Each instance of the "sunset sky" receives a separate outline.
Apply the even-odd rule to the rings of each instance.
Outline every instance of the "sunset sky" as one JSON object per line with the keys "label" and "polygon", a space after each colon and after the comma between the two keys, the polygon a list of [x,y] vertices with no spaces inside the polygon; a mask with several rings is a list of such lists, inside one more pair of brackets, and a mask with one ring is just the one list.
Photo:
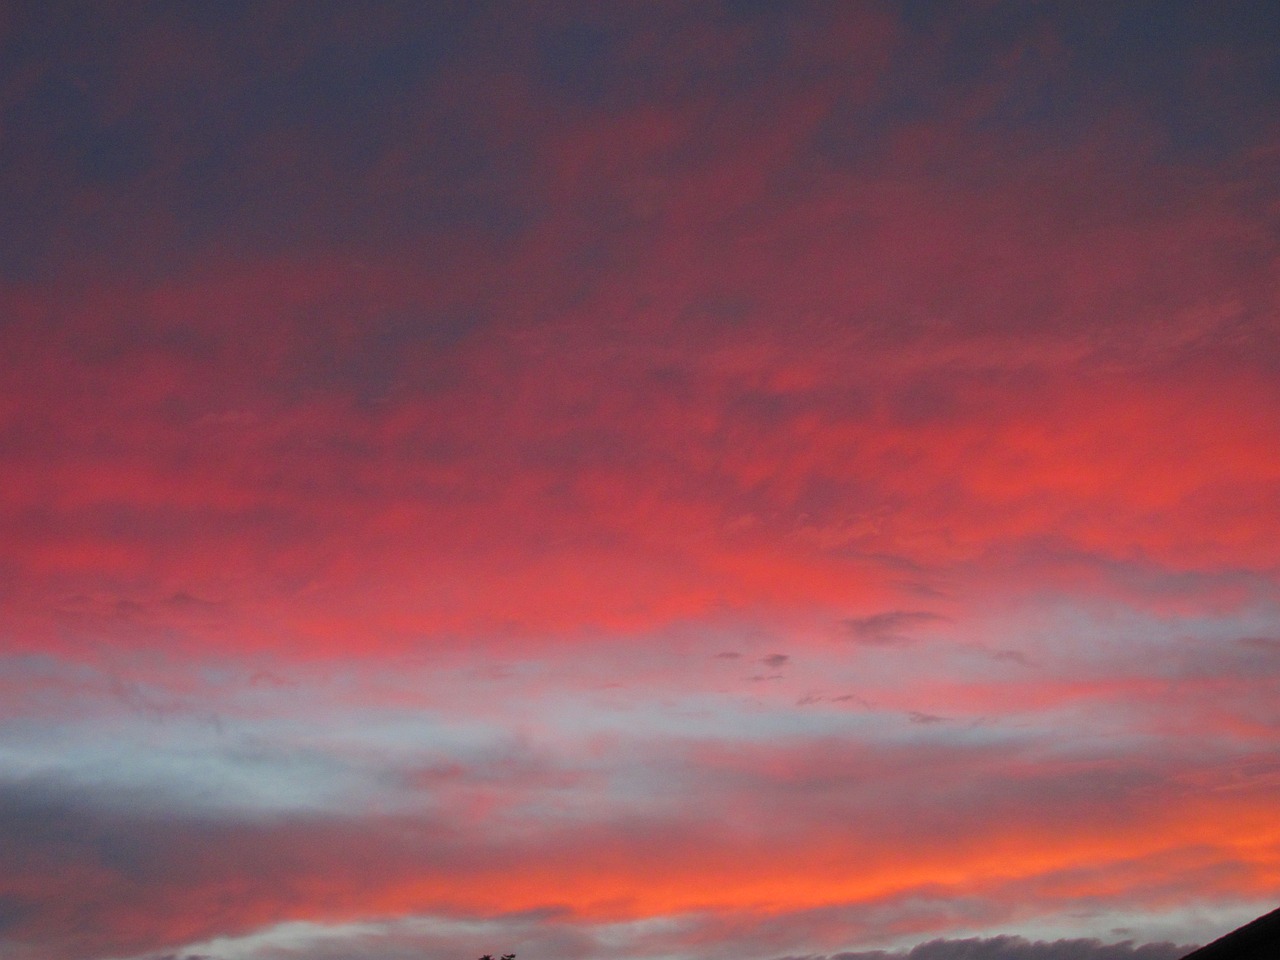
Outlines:
{"label": "sunset sky", "polygon": [[7,960],[466,960],[515,951],[521,960],[896,960],[1018,960],[1169,960],[1280,904],[1280,16],[1274,0],[753,0],[484,2],[319,0],[15,1],[0,5],[0,955]]}

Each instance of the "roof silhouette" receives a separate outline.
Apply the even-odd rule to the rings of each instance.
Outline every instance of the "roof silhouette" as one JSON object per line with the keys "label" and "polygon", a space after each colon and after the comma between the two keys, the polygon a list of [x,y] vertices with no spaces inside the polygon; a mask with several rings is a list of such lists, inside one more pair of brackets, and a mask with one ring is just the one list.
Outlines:
{"label": "roof silhouette", "polygon": [[1280,960],[1280,909],[1277,909],[1186,955],[1182,960]]}

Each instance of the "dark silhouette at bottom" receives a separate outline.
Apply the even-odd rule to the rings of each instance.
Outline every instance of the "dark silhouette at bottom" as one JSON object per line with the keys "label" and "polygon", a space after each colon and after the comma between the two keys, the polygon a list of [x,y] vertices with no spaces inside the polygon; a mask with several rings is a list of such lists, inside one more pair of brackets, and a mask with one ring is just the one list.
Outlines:
{"label": "dark silhouette at bottom", "polygon": [[1182,960],[1280,960],[1280,909],[1277,909],[1200,948],[1185,956]]}

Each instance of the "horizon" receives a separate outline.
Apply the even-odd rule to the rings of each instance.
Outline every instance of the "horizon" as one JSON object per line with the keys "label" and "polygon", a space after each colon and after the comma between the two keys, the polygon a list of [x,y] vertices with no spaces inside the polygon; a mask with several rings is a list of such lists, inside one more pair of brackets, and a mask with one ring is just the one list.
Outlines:
{"label": "horizon", "polygon": [[469,960],[487,951],[526,960],[1175,960],[1280,904],[1280,17],[1272,0],[839,1],[130,0],[109,4],[17,1],[0,7],[0,800],[0,955],[7,960]]}

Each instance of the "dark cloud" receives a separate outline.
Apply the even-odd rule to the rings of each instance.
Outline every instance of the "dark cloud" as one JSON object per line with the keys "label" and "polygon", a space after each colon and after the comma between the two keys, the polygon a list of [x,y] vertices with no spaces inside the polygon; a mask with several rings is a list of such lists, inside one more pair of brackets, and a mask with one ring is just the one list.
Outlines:
{"label": "dark cloud", "polygon": [[1248,649],[1266,654],[1280,654],[1280,638],[1270,637],[1248,637],[1240,640],[1240,644]]}
{"label": "dark cloud", "polygon": [[991,652],[992,659],[1001,662],[1013,663],[1020,666],[1030,668],[1034,667],[1035,664],[1024,652],[1014,649],[1002,649]]}
{"label": "dark cloud", "polygon": [[938,715],[917,711],[909,711],[908,718],[912,724],[923,725],[934,725],[946,722],[946,718]]}
{"label": "dark cloud", "polygon": [[994,938],[940,939],[927,942],[905,951],[878,951],[839,953],[823,957],[818,956],[785,958],[783,960],[1177,960],[1193,948],[1165,942],[1136,945],[1130,941],[1108,944],[1096,939],[1065,939],[1053,941],[1032,941],[1016,936],[999,936]]}
{"label": "dark cloud", "polygon": [[[0,269],[12,277],[31,277],[80,266],[87,259],[148,275],[197,261],[206,245],[234,238],[244,253],[312,246],[321,235],[372,248],[443,229],[517,230],[530,198],[520,192],[529,164],[513,142],[494,143],[480,114],[455,110],[433,94],[461,57],[472,77],[494,71],[482,4],[432,4],[430,10],[393,2],[357,16],[337,4],[316,3],[299,16],[280,8],[242,8],[234,15],[210,20],[192,4],[124,3],[107,17],[87,8],[58,11],[36,4],[19,4],[3,49],[10,79],[5,121],[26,134],[0,148],[0,195],[27,232],[26,245],[0,248]],[[156,219],[178,211],[184,223],[175,229]],[[395,161],[398,146],[414,141],[413,157]],[[98,197],[92,212],[78,206],[90,196]],[[65,246],[54,239],[63,230],[69,237]]]}
{"label": "dark cloud", "polygon": [[7,894],[0,894],[0,942],[3,942],[6,930],[17,926],[35,911],[35,906],[22,898]]}
{"label": "dark cloud", "polygon": [[774,653],[761,658],[759,662],[772,669],[779,669],[788,664],[791,659],[789,655]]}
{"label": "dark cloud", "polygon": [[939,615],[928,611],[889,611],[864,617],[844,619],[841,623],[848,637],[858,643],[873,646],[889,646],[910,643],[913,639],[909,632],[912,628],[938,622],[946,619]]}

